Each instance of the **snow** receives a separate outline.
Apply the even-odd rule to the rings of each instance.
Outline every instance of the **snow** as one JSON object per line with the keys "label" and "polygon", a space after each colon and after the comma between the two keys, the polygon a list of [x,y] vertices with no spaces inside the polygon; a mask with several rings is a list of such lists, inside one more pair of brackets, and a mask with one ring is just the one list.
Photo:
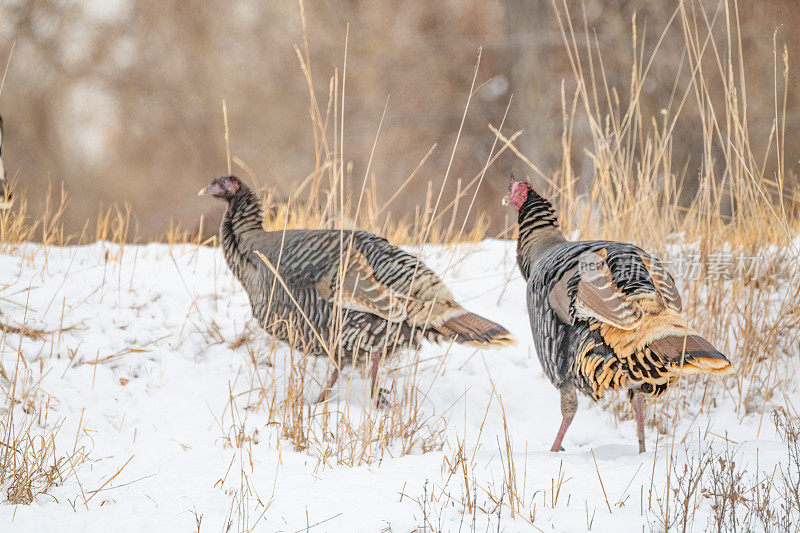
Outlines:
{"label": "snow", "polygon": [[[663,436],[648,428],[648,454],[638,455],[633,421],[618,423],[611,413],[584,397],[560,455],[548,452],[560,420],[559,395],[543,374],[533,349],[525,304],[525,287],[516,268],[514,243],[491,241],[455,247],[426,246],[421,250],[426,263],[442,275],[455,295],[467,308],[505,325],[518,338],[518,346],[484,352],[470,347],[424,345],[416,355],[420,363],[413,377],[413,352],[387,363],[380,374],[385,386],[397,385],[390,401],[401,401],[400,389],[414,377],[418,404],[432,431],[443,430],[435,449],[424,453],[418,441],[407,455],[400,453],[399,443],[372,447],[373,461],[355,466],[319,461],[319,442],[298,450],[281,432],[282,416],[258,401],[259,378],[280,401],[286,392],[270,388],[287,382],[292,354],[260,332],[252,321],[246,295],[229,272],[218,249],[188,245],[118,245],[102,242],[80,247],[44,247],[28,243],[12,254],[0,255],[2,322],[48,332],[39,339],[8,332],[1,343],[0,362],[11,376],[19,347],[42,400],[49,399],[48,421],[34,426],[43,432],[61,422],[55,441],[60,454],[82,447],[89,456],[65,481],[28,505],[0,504],[0,529],[19,531],[100,531],[196,531],[226,530],[286,531],[411,532],[427,523],[427,530],[458,531],[481,530],[524,531],[610,531],[648,529],[658,510],[651,502],[663,493],[672,450],[678,461],[709,443],[724,449],[726,436],[743,464],[766,471],[786,460],[786,449],[766,415],[756,412],[742,418],[736,414],[734,394],[721,394],[714,408],[683,415]],[[346,370],[330,409],[341,411],[352,421],[390,416],[366,402],[366,381],[358,368]],[[485,512],[466,510],[464,479],[460,467],[452,477],[447,467],[461,444],[467,456],[469,491]],[[505,426],[521,501],[513,518],[503,486],[509,469]],[[305,399],[315,399],[328,368],[326,361],[309,361]],[[694,526],[704,528],[710,512],[706,505],[698,510]],[[488,493],[506,499],[498,514]],[[323,408],[308,401],[304,412],[319,413]],[[669,396],[656,409],[672,409]],[[244,334],[251,340],[232,346]],[[333,443],[334,454],[348,455]]]}

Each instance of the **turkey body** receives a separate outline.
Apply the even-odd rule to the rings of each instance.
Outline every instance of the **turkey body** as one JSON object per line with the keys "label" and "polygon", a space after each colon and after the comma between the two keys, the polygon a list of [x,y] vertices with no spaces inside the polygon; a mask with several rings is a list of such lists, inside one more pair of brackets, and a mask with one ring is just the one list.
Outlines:
{"label": "turkey body", "polygon": [[[253,315],[263,327],[280,339],[312,355],[325,356],[331,346],[348,362],[361,358],[374,351],[394,351],[394,347],[406,347],[425,338],[434,342],[447,340],[437,329],[423,327],[424,323],[412,324],[404,320],[389,320],[374,313],[345,307],[336,318],[341,318],[340,332],[334,331],[337,305],[333,298],[322,298],[318,284],[340,268],[340,250],[347,250],[352,239],[352,251],[362,256],[373,271],[378,282],[391,282],[400,290],[409,290],[417,261],[414,257],[390,245],[383,239],[363,231],[311,230],[288,230],[284,232],[266,232],[254,239],[238,240],[230,233],[223,243],[228,264],[248,294]],[[278,272],[281,282],[256,252],[260,252]],[[417,276],[433,275],[424,265],[419,265]]]}
{"label": "turkey body", "polygon": [[450,341],[486,346],[500,346],[513,342],[510,333],[502,326],[467,311],[458,304],[440,278],[416,257],[390,244],[384,239],[364,231],[336,230],[293,230],[268,232],[263,230],[260,199],[248,188],[242,183],[230,199],[220,229],[221,244],[227,264],[248,294],[253,314],[261,326],[281,340],[312,355],[329,356],[342,363],[354,362],[380,354],[385,357],[401,349],[416,345],[423,339],[435,342]]}
{"label": "turkey body", "polygon": [[[698,373],[706,369],[729,368],[728,360],[690,328],[680,314],[680,300],[674,299],[678,294],[670,278],[667,287],[660,289],[650,270],[666,273],[658,260],[632,244],[610,241],[569,241],[545,249],[532,265],[527,284],[527,304],[535,348],[546,375],[557,388],[574,387],[598,401],[608,391],[624,388],[653,397],[659,396],[682,374]],[[581,271],[586,271],[588,260],[599,258],[608,266],[614,306],[620,306],[631,322],[638,320],[636,327],[614,322],[627,317],[620,314],[599,318],[591,314],[592,310],[582,309],[578,294],[582,282]],[[673,291],[665,298],[659,290]]]}

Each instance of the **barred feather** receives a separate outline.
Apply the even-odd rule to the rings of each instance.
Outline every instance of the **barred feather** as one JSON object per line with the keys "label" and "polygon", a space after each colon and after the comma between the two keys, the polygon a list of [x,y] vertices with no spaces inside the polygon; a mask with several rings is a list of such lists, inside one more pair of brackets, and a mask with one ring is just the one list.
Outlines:
{"label": "barred feather", "polygon": [[608,241],[566,241],[558,228],[554,210],[548,201],[529,188],[528,196],[519,209],[518,265],[527,282],[527,303],[535,347],[545,373],[558,389],[573,386],[597,400],[609,390],[626,389],[652,396],[661,395],[680,375],[700,373],[726,374],[733,371],[730,361],[689,326],[680,314],[681,304],[680,295],[670,274],[657,259],[632,244]]}
{"label": "barred feather", "polygon": [[357,360],[377,351],[391,354],[400,349],[416,345],[423,339],[439,342],[451,340],[490,347],[511,340],[511,334],[500,325],[468,312],[455,302],[451,293],[438,276],[416,257],[388,243],[385,239],[363,231],[313,230],[263,231],[260,199],[245,185],[241,183],[231,199],[220,228],[221,243],[226,262],[248,294],[253,314],[263,326],[280,339],[314,355],[336,354],[345,362]]}

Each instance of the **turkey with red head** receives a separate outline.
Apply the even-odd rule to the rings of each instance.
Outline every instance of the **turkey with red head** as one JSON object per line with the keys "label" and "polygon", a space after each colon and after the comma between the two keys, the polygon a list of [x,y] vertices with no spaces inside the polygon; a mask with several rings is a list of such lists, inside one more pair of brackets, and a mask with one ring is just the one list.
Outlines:
{"label": "turkey with red head", "polygon": [[680,376],[694,374],[730,374],[733,370],[730,361],[689,325],[681,314],[681,298],[672,277],[659,260],[635,245],[611,241],[568,241],[561,233],[554,207],[526,182],[512,180],[509,194],[505,200],[518,211],[517,262],[527,285],[527,303],[534,344],[544,372],[561,394],[562,421],[551,451],[562,451],[562,441],[577,409],[576,389],[598,401],[608,391],[626,390],[635,413],[639,451],[645,452],[644,422],[645,410],[644,399],[661,396]]}

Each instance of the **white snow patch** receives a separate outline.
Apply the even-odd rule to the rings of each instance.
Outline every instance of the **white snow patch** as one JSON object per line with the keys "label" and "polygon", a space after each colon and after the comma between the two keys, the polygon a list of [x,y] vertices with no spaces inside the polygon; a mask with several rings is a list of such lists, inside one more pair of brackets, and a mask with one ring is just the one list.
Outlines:
{"label": "white snow patch", "polygon": [[[264,413],[249,413],[247,435],[257,429],[262,437],[242,455],[224,445],[229,391],[244,391],[249,362],[245,348],[231,349],[231,344],[251,321],[247,297],[229,272],[218,249],[154,244],[121,248],[104,242],[79,247],[43,248],[31,243],[14,255],[0,255],[2,320],[52,332],[38,340],[7,333],[1,346],[0,363],[12,369],[18,348],[52,400],[51,419],[64,418],[57,445],[70,450],[76,441],[90,451],[90,460],[68,481],[28,506],[0,505],[0,523],[17,531],[89,531],[195,531],[195,514],[202,517],[201,531],[220,531],[229,519],[237,526],[257,523],[257,531],[298,531],[320,522],[309,531],[411,532],[426,518],[444,531],[469,530],[473,517],[462,515],[463,507],[441,496],[449,492],[457,502],[464,491],[458,475],[451,479],[441,466],[461,442],[474,465],[469,474],[479,487],[475,499],[487,509],[486,486],[500,496],[506,465],[502,399],[519,489],[525,495],[520,519],[503,507],[499,520],[503,531],[586,531],[591,520],[592,531],[640,530],[654,519],[646,509],[651,485],[662,491],[667,471],[665,437],[648,434],[648,454],[638,455],[633,421],[620,424],[585,397],[559,455],[548,452],[560,420],[559,395],[543,374],[533,348],[525,302],[525,286],[516,268],[514,243],[487,241],[454,250],[430,245],[422,249],[426,263],[443,276],[455,295],[467,308],[505,325],[518,337],[518,346],[495,351],[427,346],[420,353],[419,390],[431,389],[421,406],[447,420],[444,450],[389,457],[368,466],[317,468],[317,458],[278,439]],[[743,463],[766,471],[785,459],[785,448],[768,422],[757,413],[741,419],[735,415],[735,398],[723,397],[712,411],[677,423],[675,435],[685,435],[688,449],[699,449],[698,435],[722,445],[722,435],[735,442]],[[248,480],[267,508],[260,520],[231,513],[231,493],[240,463],[247,456]],[[490,514],[477,513],[478,531],[497,528],[497,510]],[[355,406],[365,384],[358,371],[351,371],[354,394],[346,401]],[[563,481],[556,505],[550,491],[561,475]],[[128,464],[105,489],[94,494],[127,460]],[[695,524],[704,528],[708,510],[700,509]],[[327,366],[321,362],[312,371],[322,381]],[[423,494],[438,496],[436,502],[423,503]],[[224,343],[208,334],[217,326]],[[387,366],[408,365],[403,357]],[[246,401],[237,404],[242,417]]]}

